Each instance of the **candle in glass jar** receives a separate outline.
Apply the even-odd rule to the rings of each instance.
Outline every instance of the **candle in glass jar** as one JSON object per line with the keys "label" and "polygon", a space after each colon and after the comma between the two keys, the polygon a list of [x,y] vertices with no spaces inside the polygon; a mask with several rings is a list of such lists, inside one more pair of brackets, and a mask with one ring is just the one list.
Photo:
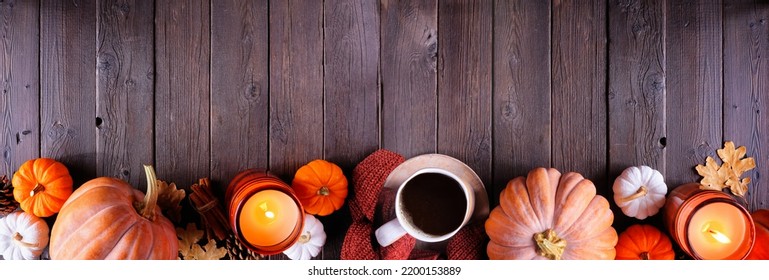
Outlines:
{"label": "candle in glass jar", "polygon": [[250,243],[256,246],[273,246],[289,238],[294,230],[297,220],[301,218],[299,207],[293,199],[287,194],[277,190],[268,189],[253,194],[244,204],[239,217],[240,229],[244,238]]}
{"label": "candle in glass jar", "polygon": [[714,260],[725,259],[729,259],[739,250],[745,239],[748,223],[745,219],[743,213],[737,208],[731,204],[720,202],[715,202],[703,206],[693,213],[687,230],[689,243],[694,252],[704,259],[710,259]]}

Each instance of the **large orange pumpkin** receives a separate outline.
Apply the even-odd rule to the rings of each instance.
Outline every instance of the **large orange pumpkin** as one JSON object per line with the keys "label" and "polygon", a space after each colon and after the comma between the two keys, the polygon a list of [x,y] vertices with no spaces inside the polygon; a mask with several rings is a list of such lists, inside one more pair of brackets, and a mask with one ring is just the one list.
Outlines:
{"label": "large orange pumpkin", "polygon": [[348,182],[340,167],[333,163],[320,159],[316,159],[298,169],[292,182],[292,187],[306,212],[310,214],[316,214],[320,216],[325,216],[330,214],[342,207],[348,193]]}
{"label": "large orange pumpkin", "polygon": [[614,259],[618,234],[612,226],[614,216],[607,200],[596,193],[596,189],[593,183],[577,173],[572,172],[562,175],[558,170],[551,168],[535,168],[528,173],[527,177],[518,177],[510,181],[500,194],[499,205],[492,210],[485,224],[486,231],[490,239],[487,249],[489,259]]}
{"label": "large orange pumpkin", "polygon": [[752,216],[756,226],[756,231],[755,242],[753,247],[750,253],[747,257],[747,259],[754,260],[769,260],[769,209],[760,209],[755,211],[750,215]]}
{"label": "large orange pumpkin", "polygon": [[673,260],[675,256],[670,239],[654,226],[648,225],[635,224],[629,227],[619,235],[619,239],[616,248],[616,260]]}
{"label": "large orange pumpkin", "polygon": [[21,165],[14,175],[12,180],[14,199],[20,203],[20,207],[25,211],[39,217],[47,217],[51,216],[59,211],[64,203],[72,193],[73,189],[73,181],[66,166],[58,161],[48,158],[39,158],[26,161]]}
{"label": "large orange pumpkin", "polygon": [[63,206],[53,226],[50,241],[50,255],[52,259],[62,260],[69,259],[178,259],[178,243],[174,225],[161,213],[161,209],[157,207],[158,187],[154,172],[151,167],[145,166],[148,184],[146,196],[140,191],[131,187],[127,182],[115,178],[101,177],[88,181],[76,190]]}

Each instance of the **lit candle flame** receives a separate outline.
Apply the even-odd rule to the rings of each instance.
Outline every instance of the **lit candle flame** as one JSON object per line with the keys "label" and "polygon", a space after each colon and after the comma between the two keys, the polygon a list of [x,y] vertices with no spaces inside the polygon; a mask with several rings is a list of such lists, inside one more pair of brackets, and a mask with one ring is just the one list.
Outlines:
{"label": "lit candle flame", "polygon": [[721,243],[726,244],[731,243],[731,241],[727,236],[720,232],[716,230],[710,228],[710,223],[706,223],[703,228],[702,231],[703,233],[707,233],[711,236],[717,241]]}
{"label": "lit candle flame", "polygon": [[269,210],[266,202],[264,202],[259,205],[259,206],[264,212],[265,217],[269,218],[270,219],[274,219],[275,217],[275,213]]}

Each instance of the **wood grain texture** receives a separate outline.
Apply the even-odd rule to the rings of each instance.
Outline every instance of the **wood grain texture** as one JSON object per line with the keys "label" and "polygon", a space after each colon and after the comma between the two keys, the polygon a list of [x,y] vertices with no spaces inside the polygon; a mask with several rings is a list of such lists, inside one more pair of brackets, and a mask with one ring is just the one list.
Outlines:
{"label": "wood grain texture", "polygon": [[487,186],[492,205],[496,205],[501,191],[509,181],[518,176],[525,176],[533,167],[551,167],[551,6],[550,1],[533,1],[518,0],[514,1],[495,1],[494,7],[493,68],[493,181],[492,186]]}
{"label": "wood grain texture", "polygon": [[437,0],[404,1],[384,0],[381,3],[381,32],[382,110],[382,147],[401,154],[407,158],[422,154],[436,152],[437,124],[437,77],[436,73],[438,44],[437,19]]}
{"label": "wood grain texture", "polygon": [[[379,71],[379,57],[380,53],[379,42],[380,33],[379,20],[379,2],[375,0],[329,0],[324,3],[324,101],[325,105],[324,116],[324,158],[340,166],[350,179],[355,166],[379,147],[379,102],[380,98]],[[351,222],[349,210],[346,206],[328,217],[318,217],[326,228],[327,238],[324,249],[318,258],[329,259],[339,259],[344,236]],[[353,187],[350,181],[349,189]]]}
{"label": "wood grain texture", "polygon": [[552,165],[563,173],[574,171],[595,182],[599,194],[607,195],[611,193],[607,176],[607,136],[606,68],[606,34],[605,1],[569,1],[553,0],[552,63],[552,139],[553,143],[552,158]]}
{"label": "wood grain texture", "polygon": [[210,5],[208,1],[193,1],[175,0],[173,1],[157,1],[155,13],[155,51],[156,71],[155,104],[156,166],[158,177],[169,182],[175,182],[177,186],[187,188],[198,179],[209,176],[210,148],[209,138],[210,103],[210,90],[209,86],[210,70]]}
{"label": "wood grain texture", "polygon": [[41,156],[57,159],[67,166],[73,178],[75,188],[96,175],[96,129],[95,124],[96,92],[96,1],[65,1],[43,0],[41,4],[40,34],[41,94]]}
{"label": "wood grain texture", "polygon": [[312,160],[323,157],[323,65],[323,6],[321,1],[279,1],[270,3],[270,145],[269,167],[274,173],[289,182],[298,168]]}
{"label": "wood grain texture", "polygon": [[631,166],[646,165],[664,172],[665,102],[664,5],[664,1],[611,0],[609,7],[609,27],[611,41],[609,47],[609,135],[610,146],[609,155],[611,176],[615,177],[626,168]]}
{"label": "wood grain texture", "polygon": [[487,16],[493,13],[493,1],[478,0],[480,1],[440,1],[438,9],[439,50],[438,57],[438,125],[437,152],[454,157],[465,163],[476,172],[484,184],[490,187],[492,174],[492,54],[493,49],[492,38],[493,17]]}
{"label": "wood grain texture", "polygon": [[145,177],[142,164],[154,164],[154,72],[153,21],[154,1],[134,0],[111,0],[98,2],[97,25],[97,64],[96,68],[97,80],[96,126],[97,130],[97,176],[108,176],[125,180],[133,186],[146,190]]}
{"label": "wood grain texture", "polygon": [[722,147],[722,12],[721,1],[711,1],[707,3],[696,1],[668,1],[666,8],[666,38],[665,42],[666,64],[666,127],[667,141],[665,165],[666,183],[670,189],[685,183],[699,181],[701,178],[693,168],[698,164],[704,164],[706,156],[716,156],[716,150]]}
{"label": "wood grain texture", "polygon": [[[302,166],[312,160],[323,157],[324,126],[323,69],[323,1],[304,0],[306,1],[270,1],[270,104],[269,169],[290,184],[296,171]],[[271,259],[286,259],[285,254],[271,256]]]}
{"label": "wood grain texture", "polygon": [[742,176],[751,177],[747,198],[750,211],[769,208],[769,177],[765,173],[769,152],[769,136],[765,135],[769,127],[769,101],[766,96],[769,91],[769,6],[759,1],[742,0],[725,3],[723,12],[724,58],[723,65],[724,91],[724,140],[734,141],[735,145],[747,147],[747,156],[755,158],[757,167]]}
{"label": "wood grain texture", "polygon": [[211,93],[211,179],[215,187],[222,193],[237,172],[250,168],[267,168],[268,164],[269,87],[268,14],[268,2],[264,0],[257,1],[213,1],[211,13]]}
{"label": "wood grain texture", "polygon": [[3,89],[0,93],[0,176],[6,175],[10,178],[22,163],[39,156],[40,115],[39,110],[40,71],[39,58],[39,22],[40,18],[39,1],[2,1],[0,5],[0,60],[0,85]]}
{"label": "wood grain texture", "polygon": [[[608,116],[609,128],[608,138],[609,144],[609,175],[611,186],[616,178],[628,167],[646,165],[661,172],[665,171],[665,88],[664,1],[658,0],[649,1],[631,0],[609,0],[609,56],[608,83],[609,89],[608,98],[609,112]],[[620,231],[624,231],[626,227],[637,222],[637,219],[624,215],[613,199],[609,199],[615,217],[613,226]],[[657,215],[646,220],[657,222],[662,226],[661,215]]]}

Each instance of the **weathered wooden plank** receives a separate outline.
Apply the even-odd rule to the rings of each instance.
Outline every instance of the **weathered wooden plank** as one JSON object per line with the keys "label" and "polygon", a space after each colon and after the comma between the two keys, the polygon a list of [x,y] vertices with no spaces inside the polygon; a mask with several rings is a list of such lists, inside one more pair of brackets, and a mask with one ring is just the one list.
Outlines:
{"label": "weathered wooden plank", "polygon": [[492,205],[496,205],[500,193],[509,181],[518,176],[525,176],[533,167],[551,167],[551,5],[550,1],[534,1],[516,0],[514,1],[495,1],[494,13],[493,64],[494,85],[493,108],[493,184],[487,187]]}
{"label": "weathered wooden plank", "polygon": [[706,156],[716,156],[716,150],[722,147],[722,12],[721,1],[711,1],[707,3],[696,1],[668,1],[666,8],[666,37],[665,44],[666,66],[666,126],[667,143],[665,157],[665,168],[666,182],[669,188],[674,188],[684,183],[698,181],[702,179],[693,168],[698,164],[704,164]]}
{"label": "weathered wooden plank", "polygon": [[268,164],[269,87],[268,74],[268,4],[267,0],[249,1],[228,1],[212,1],[211,32],[211,89],[212,93],[211,104],[211,180],[222,194],[230,180],[237,172],[249,168],[266,168]]}
{"label": "weathered wooden plank", "polygon": [[210,90],[209,86],[210,68],[210,1],[195,1],[173,0],[173,1],[156,1],[155,20],[155,49],[156,71],[155,103],[156,167],[159,178],[170,182],[174,182],[180,187],[188,187],[199,178],[209,177],[210,150],[209,135]]}
{"label": "weathered wooden plank", "polygon": [[437,152],[457,158],[462,161],[475,171],[485,184],[490,186],[492,174],[492,58],[493,46],[492,42],[493,10],[493,1],[440,1],[438,9],[439,50],[438,55],[438,124]]}
{"label": "weathered wooden plank", "polygon": [[66,165],[72,175],[76,187],[96,176],[96,129],[95,125],[96,91],[96,1],[67,1],[45,0],[41,2],[40,29],[41,101],[41,156],[57,159]]}
{"label": "weathered wooden plank", "polygon": [[765,175],[769,151],[769,139],[764,131],[769,127],[769,101],[766,96],[769,91],[769,7],[760,1],[747,0],[725,2],[723,13],[724,23],[723,65],[724,91],[724,139],[734,141],[737,146],[747,146],[747,156],[755,158],[757,167],[743,175],[751,178],[747,199],[750,211],[769,208],[769,176]]}
{"label": "weathered wooden plank", "polygon": [[39,139],[40,131],[39,97],[40,83],[39,45],[40,11],[39,1],[6,1],[0,2],[0,35],[3,39],[0,43],[0,69],[2,92],[0,92],[0,176],[6,175],[10,178],[13,174],[24,161],[38,157],[40,149]]}
{"label": "weathered wooden plank", "polygon": [[437,21],[437,0],[404,1],[381,0],[381,33],[382,109],[382,147],[397,152],[408,158],[421,154],[436,152],[437,124],[437,80],[436,71],[438,46]]}
{"label": "weathered wooden plank", "polygon": [[573,171],[578,172],[595,183],[599,194],[607,195],[611,193],[610,185],[607,176],[607,117],[606,84],[606,1],[563,1],[557,0],[553,2],[552,63],[552,144],[552,165],[563,173]]}
{"label": "weathered wooden plank", "polygon": [[[339,165],[351,179],[352,169],[368,155],[379,147],[379,61],[380,50],[379,45],[379,2],[375,0],[328,0],[324,5],[324,95],[325,102],[324,121],[324,155],[326,159]],[[327,237],[326,244],[319,258],[328,259],[339,259],[341,246],[350,222],[349,208],[345,207],[329,216],[320,218],[326,228]]]}
{"label": "weathered wooden plank", "polygon": [[664,116],[665,103],[664,2],[659,0],[649,1],[625,1],[611,0],[609,8],[609,27],[611,41],[609,47],[609,134],[610,147],[609,154],[610,173],[614,178],[629,166],[646,165],[664,172],[665,121]]}
{"label": "weathered wooden plank", "polygon": [[[323,1],[307,1],[278,1],[270,3],[270,104],[269,167],[271,171],[290,183],[297,169],[314,159],[323,158],[323,116]],[[270,257],[274,259],[284,259],[283,254]]]}
{"label": "weathered wooden plank", "polygon": [[96,68],[97,82],[96,124],[97,130],[97,176],[107,176],[119,178],[127,181],[133,186],[145,189],[145,176],[142,168],[142,164],[153,164],[154,156],[154,122],[153,118],[154,98],[154,70],[153,21],[154,1],[134,0],[111,0],[98,2],[97,24],[97,64]]}
{"label": "weathered wooden plank", "polygon": [[[644,165],[649,166],[661,172],[665,171],[665,90],[664,1],[659,0],[647,1],[627,1],[609,0],[609,71],[608,119],[609,125],[609,169],[610,183],[628,167]],[[635,223],[637,219],[625,216],[613,200],[609,199],[614,215],[614,227],[621,231],[631,224]],[[646,221],[658,221],[661,227],[661,214]]]}
{"label": "weathered wooden plank", "polygon": [[319,1],[279,1],[270,3],[270,129],[269,144],[270,148],[269,167],[275,174],[289,181],[298,168],[312,160],[323,157],[323,41],[323,3]]}

